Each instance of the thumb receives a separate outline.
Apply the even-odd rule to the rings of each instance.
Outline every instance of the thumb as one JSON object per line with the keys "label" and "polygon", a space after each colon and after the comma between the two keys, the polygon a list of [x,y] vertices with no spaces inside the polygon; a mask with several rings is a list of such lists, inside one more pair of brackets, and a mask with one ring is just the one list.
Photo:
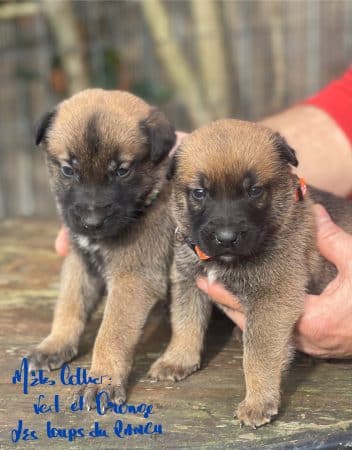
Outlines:
{"label": "thumb", "polygon": [[214,283],[209,283],[208,279],[204,277],[198,277],[196,281],[198,288],[202,290],[210,297],[215,301],[233,310],[242,310],[242,306],[236,297],[235,297],[228,291],[225,288],[222,284],[216,282]]}
{"label": "thumb", "polygon": [[63,226],[62,226],[56,238],[55,243],[55,249],[57,253],[61,256],[66,256],[69,252],[69,237],[68,230]]}
{"label": "thumb", "polygon": [[316,219],[317,229],[317,243],[320,253],[340,270],[344,270],[347,260],[351,258],[352,252],[352,236],[345,232],[332,221],[328,213],[322,205],[318,204],[313,206]]}

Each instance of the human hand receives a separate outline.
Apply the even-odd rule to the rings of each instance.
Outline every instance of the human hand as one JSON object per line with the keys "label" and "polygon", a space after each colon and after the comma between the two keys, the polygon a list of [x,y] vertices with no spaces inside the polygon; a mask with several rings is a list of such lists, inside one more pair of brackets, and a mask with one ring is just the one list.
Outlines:
{"label": "human hand", "polygon": [[[296,326],[294,337],[297,349],[313,356],[324,358],[348,358],[352,356],[352,236],[345,232],[332,222],[328,214],[320,204],[314,206],[318,231],[317,242],[320,253],[337,267],[338,273],[335,279],[330,282],[319,296],[313,295],[307,295],[305,299],[304,311]],[[245,316],[239,301],[219,283],[209,284],[206,278],[199,278],[196,285],[209,295],[213,300],[221,305],[225,313],[243,330],[245,326]]]}
{"label": "human hand", "polygon": [[307,295],[305,302],[304,312],[297,324],[295,338],[297,348],[302,351],[311,355],[324,358],[347,358],[352,357],[352,236],[334,224],[325,209],[320,205],[315,205],[315,210],[318,229],[317,242],[320,253],[337,267],[338,273],[335,279],[330,282],[319,296],[313,295]]}
{"label": "human hand", "polygon": [[69,250],[69,236],[67,228],[64,226],[62,226],[59,231],[55,241],[55,249],[57,253],[61,256],[65,256],[68,254]]}

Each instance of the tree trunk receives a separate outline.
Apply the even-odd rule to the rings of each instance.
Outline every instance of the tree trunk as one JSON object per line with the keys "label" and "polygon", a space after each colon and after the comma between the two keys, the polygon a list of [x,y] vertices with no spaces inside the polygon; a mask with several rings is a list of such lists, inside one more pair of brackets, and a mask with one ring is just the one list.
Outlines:
{"label": "tree trunk", "polygon": [[219,16],[218,8],[221,4],[213,0],[192,0],[191,5],[196,35],[196,45],[203,88],[213,119],[228,117],[229,113],[229,106],[228,101],[229,97],[228,88],[227,70],[225,58],[225,52],[223,38],[223,32]]}
{"label": "tree trunk", "polygon": [[68,87],[68,93],[71,95],[89,86],[89,81],[83,59],[80,37],[77,28],[71,2],[67,0],[54,1],[50,0],[41,0],[42,9],[49,22],[55,37],[63,67],[67,77]]}
{"label": "tree trunk", "polygon": [[141,2],[141,6],[143,10],[145,18],[156,45],[156,50],[160,59],[164,65],[166,71],[178,94],[187,106],[194,126],[198,126],[211,121],[211,116],[207,110],[200,91],[197,80],[197,76],[193,73],[182,52],[172,36],[170,30],[167,14],[165,8],[160,0],[146,0]]}

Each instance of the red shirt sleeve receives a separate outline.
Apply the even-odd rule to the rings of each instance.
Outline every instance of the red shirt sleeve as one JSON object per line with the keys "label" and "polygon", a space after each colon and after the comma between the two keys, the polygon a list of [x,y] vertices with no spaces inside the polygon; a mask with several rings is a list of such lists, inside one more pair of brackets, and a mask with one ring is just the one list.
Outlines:
{"label": "red shirt sleeve", "polygon": [[331,82],[324,88],[316,94],[304,101],[303,104],[312,105],[317,107],[323,110],[334,119],[339,126],[344,132],[350,141],[352,143],[352,66],[350,66],[348,70],[338,79]]}

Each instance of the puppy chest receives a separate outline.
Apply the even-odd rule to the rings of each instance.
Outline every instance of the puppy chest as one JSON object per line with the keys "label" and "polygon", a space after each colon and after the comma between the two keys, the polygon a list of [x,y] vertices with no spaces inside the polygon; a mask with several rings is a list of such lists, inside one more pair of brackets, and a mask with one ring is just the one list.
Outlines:
{"label": "puppy chest", "polygon": [[103,258],[100,252],[98,251],[92,251],[84,254],[85,262],[85,263],[89,274],[96,275],[104,276],[105,268],[105,263]]}
{"label": "puppy chest", "polygon": [[206,271],[206,273],[209,284],[220,283],[224,285],[230,292],[241,300],[241,302],[245,302],[248,294],[252,291],[254,283],[254,279],[252,280],[248,279],[248,275],[235,270],[224,270],[223,268],[219,268],[212,266],[214,267],[209,267]]}
{"label": "puppy chest", "polygon": [[98,244],[91,242],[88,238],[80,236],[77,240],[78,247],[84,263],[88,274],[94,277],[99,276],[103,278],[105,273],[106,263],[103,252]]}

